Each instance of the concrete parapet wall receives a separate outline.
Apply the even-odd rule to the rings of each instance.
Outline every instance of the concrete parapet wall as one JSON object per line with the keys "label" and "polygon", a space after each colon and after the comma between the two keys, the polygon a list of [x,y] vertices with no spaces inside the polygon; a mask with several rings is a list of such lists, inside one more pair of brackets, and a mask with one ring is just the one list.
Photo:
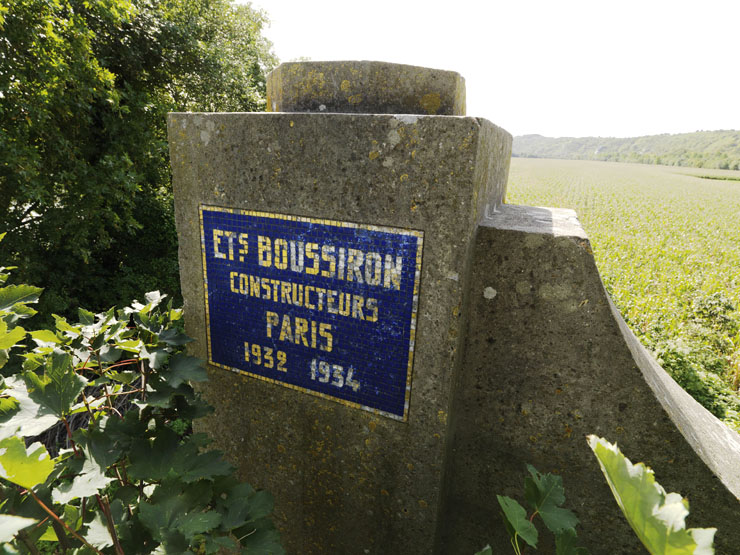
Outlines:
{"label": "concrete parapet wall", "polygon": [[500,517],[496,493],[522,499],[526,464],[563,476],[568,507],[574,510],[582,521],[579,536],[592,553],[640,553],[644,551],[625,521],[584,438],[592,432],[618,444],[629,458],[651,465],[664,488],[688,496],[691,503],[690,526],[719,527],[716,539],[717,553],[734,553],[740,543],[740,529],[737,525],[740,438],[696,402],[664,372],[629,331],[604,290],[590,247],[573,211],[505,205],[480,224],[476,237],[471,278],[466,351],[453,406],[447,489],[442,546],[443,553],[470,553],[491,541],[495,553],[507,552],[511,547]]}
{"label": "concrete parapet wall", "polygon": [[[605,292],[587,238],[573,211],[504,205],[512,136],[485,120],[464,115],[464,83],[457,73],[373,62],[313,62],[281,65],[268,80],[270,108],[293,113],[241,114],[171,114],[168,123],[187,332],[195,339],[191,352],[208,361],[210,381],[200,389],[217,411],[198,426],[209,433],[246,480],[275,494],[275,519],[289,554],[471,554],[491,542],[495,553],[511,552],[495,495],[522,498],[526,464],[563,476],[568,506],[581,517],[581,542],[596,555],[644,552],[622,516],[584,437],[594,433],[620,445],[627,457],[650,464],[662,485],[691,499],[690,526],[717,527],[717,553],[739,552],[740,439],[674,383],[632,335]],[[332,348],[305,340],[309,323],[333,329],[338,339]],[[353,302],[352,314],[331,312],[328,298],[342,288]],[[395,275],[399,292],[381,292],[379,271]],[[326,309],[308,302],[309,288],[326,296]],[[381,308],[359,325],[355,309]],[[274,332],[280,309],[283,327]]]}

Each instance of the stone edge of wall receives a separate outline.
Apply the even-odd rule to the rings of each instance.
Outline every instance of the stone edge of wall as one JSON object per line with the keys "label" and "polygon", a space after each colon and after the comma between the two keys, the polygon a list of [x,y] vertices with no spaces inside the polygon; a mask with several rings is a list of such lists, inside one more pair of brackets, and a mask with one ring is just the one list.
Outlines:
{"label": "stone edge of wall", "polygon": [[[740,435],[724,424],[680,387],[660,365],[629,328],[606,290],[605,294],[614,318],[618,325],[624,340],[647,383],[669,417],[694,451],[732,494],[740,500]],[[575,211],[569,209],[503,205],[495,213],[486,219],[486,224],[492,228],[587,239],[587,235],[580,223]]]}
{"label": "stone edge of wall", "polygon": [[627,346],[632,353],[635,362],[667,414],[690,445],[707,466],[720,480],[731,493],[740,499],[740,436],[723,423],[681,388],[660,365],[629,328],[607,293],[607,297],[614,317],[619,326]]}

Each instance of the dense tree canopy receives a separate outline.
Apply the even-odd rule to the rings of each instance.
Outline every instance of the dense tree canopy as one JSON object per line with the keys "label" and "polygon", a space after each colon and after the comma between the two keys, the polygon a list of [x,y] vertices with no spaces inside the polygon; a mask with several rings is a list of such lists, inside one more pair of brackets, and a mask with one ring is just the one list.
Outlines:
{"label": "dense tree canopy", "polygon": [[0,233],[9,232],[0,246],[0,261],[18,266],[17,279],[45,286],[45,311],[66,312],[80,305],[101,309],[112,304],[122,304],[148,290],[161,288],[177,294],[179,288],[165,124],[167,111],[251,111],[264,109],[265,74],[275,63],[269,44],[260,36],[265,16],[245,5],[235,6],[225,0],[0,0]]}

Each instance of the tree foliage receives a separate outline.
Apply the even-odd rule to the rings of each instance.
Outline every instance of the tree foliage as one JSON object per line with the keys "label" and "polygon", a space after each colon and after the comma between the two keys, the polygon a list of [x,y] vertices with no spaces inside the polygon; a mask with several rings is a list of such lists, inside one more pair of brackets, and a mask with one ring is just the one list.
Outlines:
{"label": "tree foliage", "polygon": [[[0,269],[0,464],[0,553],[74,552],[79,553],[229,553],[275,554],[284,553],[270,518],[273,497],[233,478],[234,470],[217,452],[205,449],[209,441],[203,434],[189,434],[182,424],[211,411],[189,384],[208,378],[202,362],[182,352],[189,340],[180,330],[181,311],[163,303],[164,296],[155,291],[146,295],[146,304],[135,302],[123,310],[94,314],[80,308],[77,324],[56,316],[54,328],[28,332],[18,324],[34,314],[40,290],[29,286],[2,286],[8,275]],[[55,427],[65,431],[65,447],[53,456],[35,437]]]}
{"label": "tree foliage", "polygon": [[228,0],[2,0],[0,14],[0,232],[10,232],[0,248],[0,256],[20,267],[18,280],[38,283],[46,288],[42,310],[71,314],[76,306],[110,306],[153,289],[179,290],[165,122],[167,111],[251,111],[264,109],[265,72],[276,63],[260,33],[266,17],[248,6],[232,6]]}

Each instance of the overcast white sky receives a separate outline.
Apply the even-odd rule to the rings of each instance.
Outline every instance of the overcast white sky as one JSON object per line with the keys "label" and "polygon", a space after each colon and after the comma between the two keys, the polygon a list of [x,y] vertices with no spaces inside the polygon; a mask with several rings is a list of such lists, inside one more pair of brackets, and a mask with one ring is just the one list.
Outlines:
{"label": "overcast white sky", "polygon": [[265,10],[272,21],[266,32],[281,62],[303,57],[313,60],[374,60],[411,64],[457,71],[466,79],[468,115],[485,117],[515,135],[537,133],[548,136],[632,136],[720,129],[740,129],[740,1],[736,0],[505,0],[378,0],[363,2],[344,0],[252,0],[252,6]]}

